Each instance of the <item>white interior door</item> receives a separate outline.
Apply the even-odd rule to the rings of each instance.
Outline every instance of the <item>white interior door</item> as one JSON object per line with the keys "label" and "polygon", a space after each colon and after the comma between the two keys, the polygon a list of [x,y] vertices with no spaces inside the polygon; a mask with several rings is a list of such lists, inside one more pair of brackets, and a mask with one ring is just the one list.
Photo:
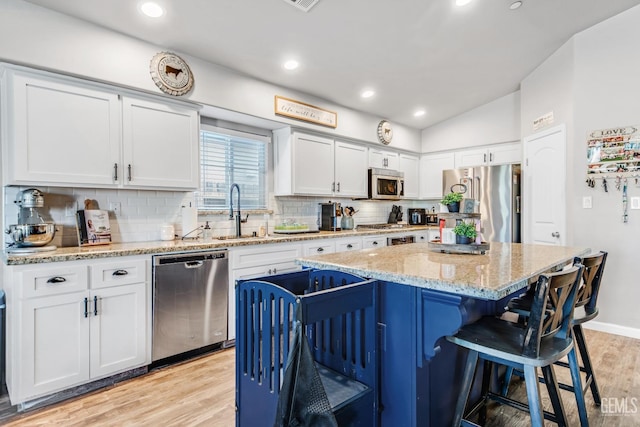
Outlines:
{"label": "white interior door", "polygon": [[527,137],[524,140],[523,192],[524,198],[523,214],[524,230],[523,243],[530,243],[560,245],[564,245],[566,240],[566,129],[564,124]]}

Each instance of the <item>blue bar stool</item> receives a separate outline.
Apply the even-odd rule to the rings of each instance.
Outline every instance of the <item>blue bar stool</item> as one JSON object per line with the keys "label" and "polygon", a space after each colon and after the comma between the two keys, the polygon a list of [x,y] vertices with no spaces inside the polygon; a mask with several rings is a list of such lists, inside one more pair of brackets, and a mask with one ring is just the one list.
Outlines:
{"label": "blue bar stool", "polygon": [[[581,258],[574,258],[574,264],[580,263],[584,266],[583,277],[578,289],[572,324],[575,343],[583,366],[579,365],[577,358],[569,359],[569,363],[560,360],[554,364],[571,368],[570,364],[574,363],[579,371],[584,372],[586,376],[584,385],[578,390],[572,385],[559,383],[559,388],[584,395],[587,389],[590,389],[596,406],[601,406],[601,399],[593,368],[582,329],[582,324],[598,316],[597,300],[608,253],[601,251]],[[507,305],[507,310],[518,314],[521,318],[526,320],[529,316],[529,312],[532,302],[532,295],[530,291],[520,297],[512,299]],[[507,395],[508,387],[513,373],[513,369],[507,369],[502,393],[503,397]],[[579,414],[583,426],[588,425],[586,409]]]}
{"label": "blue bar stool", "polygon": [[[490,399],[530,413],[532,426],[542,427],[545,417],[563,427],[568,425],[553,368],[554,363],[567,355],[575,357],[574,344],[570,327],[579,281],[583,271],[583,265],[575,265],[564,271],[540,276],[534,287],[529,320],[526,325],[511,322],[492,316],[486,316],[471,324],[463,326],[455,335],[446,338],[451,342],[469,350],[453,425],[477,425],[464,418],[483,410]],[[501,395],[490,390],[487,374],[491,373],[494,364],[501,364],[524,372],[528,401],[528,405]],[[484,361],[484,376],[481,389],[482,395],[480,401],[466,412],[469,397],[479,359]],[[554,413],[543,411],[540,396],[537,368],[541,368],[550,397]],[[553,312],[548,311],[548,307],[553,307]],[[481,422],[484,413],[480,412]]]}

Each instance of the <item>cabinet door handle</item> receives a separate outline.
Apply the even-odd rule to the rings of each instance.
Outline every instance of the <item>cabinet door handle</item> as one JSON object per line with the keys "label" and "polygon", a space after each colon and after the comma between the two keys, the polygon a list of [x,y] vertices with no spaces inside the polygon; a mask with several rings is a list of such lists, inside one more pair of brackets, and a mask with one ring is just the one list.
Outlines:
{"label": "cabinet door handle", "polygon": [[113,177],[116,182],[118,181],[118,164],[116,163],[114,163],[114,175]]}
{"label": "cabinet door handle", "polygon": [[489,156],[489,161],[492,162],[493,160],[493,153],[490,153]]}
{"label": "cabinet door handle", "polygon": [[317,247],[317,252],[322,252],[325,250],[321,247],[319,247],[318,249]]}
{"label": "cabinet door handle", "polygon": [[132,179],[132,168],[131,164],[128,164],[128,181],[131,181]]}
{"label": "cabinet door handle", "polygon": [[127,270],[117,270],[112,273],[112,276],[125,276],[129,274]]}
{"label": "cabinet door handle", "polygon": [[66,282],[66,278],[59,276],[55,276],[48,279],[47,282],[48,283],[56,284]]}
{"label": "cabinet door handle", "polygon": [[332,183],[332,187],[331,191],[334,192],[335,192],[335,182]]}
{"label": "cabinet door handle", "polygon": [[87,318],[88,316],[88,299],[86,296],[84,299],[84,317]]}
{"label": "cabinet door handle", "polygon": [[269,269],[268,272],[269,275],[273,274],[272,273],[272,269]]}
{"label": "cabinet door handle", "polygon": [[338,181],[337,186],[337,192],[340,192],[340,184]]}
{"label": "cabinet door handle", "polygon": [[273,270],[273,274],[276,274],[277,273],[277,269],[275,267]]}
{"label": "cabinet door handle", "polygon": [[485,162],[486,164],[487,158],[486,152],[483,156],[483,162]]}
{"label": "cabinet door handle", "polygon": [[94,316],[97,316],[98,314],[98,297],[96,296],[94,296]]}

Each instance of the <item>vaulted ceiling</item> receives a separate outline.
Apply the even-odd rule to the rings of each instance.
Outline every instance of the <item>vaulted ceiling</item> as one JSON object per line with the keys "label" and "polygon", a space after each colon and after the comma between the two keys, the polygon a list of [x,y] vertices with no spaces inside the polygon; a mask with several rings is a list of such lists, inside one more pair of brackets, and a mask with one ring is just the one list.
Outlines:
{"label": "vaulted ceiling", "polygon": [[[453,0],[321,0],[307,12],[292,7],[291,0],[156,0],[167,12],[154,21],[138,12],[138,2],[129,0],[27,0],[32,3],[165,47],[175,52],[189,54],[271,83],[305,92],[338,104],[421,129],[517,90],[519,82],[576,33],[638,4],[640,0],[522,0],[522,6],[514,10],[509,7],[515,0],[475,0],[463,7],[458,7]],[[288,71],[281,66],[290,57],[301,63],[297,69]],[[375,91],[375,96],[364,99],[360,95],[365,88]],[[414,118],[414,112],[421,109],[426,113]]]}

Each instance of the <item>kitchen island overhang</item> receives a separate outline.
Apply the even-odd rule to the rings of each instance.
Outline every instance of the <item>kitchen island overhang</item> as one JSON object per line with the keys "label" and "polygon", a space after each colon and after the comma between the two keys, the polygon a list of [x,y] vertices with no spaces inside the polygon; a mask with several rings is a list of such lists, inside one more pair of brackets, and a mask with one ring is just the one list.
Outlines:
{"label": "kitchen island overhang", "polygon": [[434,251],[425,243],[418,243],[360,250],[343,253],[326,254],[298,258],[296,262],[303,266],[321,269],[333,269],[369,278],[484,300],[499,300],[526,287],[531,279],[535,279],[539,274],[558,269],[573,262],[574,257],[586,255],[590,252],[590,248],[509,243],[491,242],[491,249],[484,255],[461,254],[448,254]]}
{"label": "kitchen island overhang", "polygon": [[484,255],[462,255],[433,252],[428,245],[420,243],[362,250],[345,253],[319,255],[299,258],[297,262],[306,267],[336,270],[378,280],[380,362],[380,407],[385,409],[380,413],[380,426],[451,426],[466,353],[443,338],[455,333],[459,328],[485,315],[493,315],[502,313],[508,299],[516,295],[541,273],[556,271],[573,262],[574,257],[584,256],[591,251],[587,248],[491,242],[491,250]]}

